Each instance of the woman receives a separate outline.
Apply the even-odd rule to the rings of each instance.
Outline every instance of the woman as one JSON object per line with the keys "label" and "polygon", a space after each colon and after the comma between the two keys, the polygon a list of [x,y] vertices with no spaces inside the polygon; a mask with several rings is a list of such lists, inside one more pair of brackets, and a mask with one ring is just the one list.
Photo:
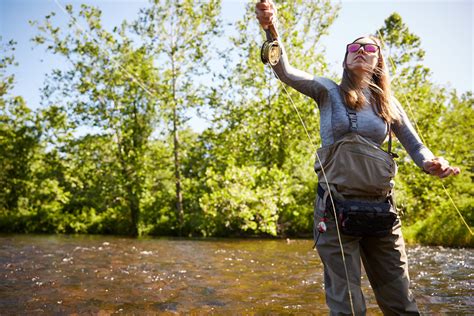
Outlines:
{"label": "woman", "polygon": [[[376,150],[381,151],[378,147],[384,142],[391,129],[415,162],[425,172],[441,178],[460,173],[459,168],[451,167],[445,159],[435,156],[421,142],[398,101],[391,95],[388,75],[378,38],[371,36],[364,36],[347,45],[343,65],[343,78],[339,85],[327,78],[315,77],[294,68],[289,64],[287,55],[283,47],[280,59],[273,68],[279,79],[317,102],[320,113],[320,134],[323,147],[318,151],[321,161],[317,161],[315,167],[319,177],[318,195],[315,208],[315,228],[316,247],[324,265],[324,272],[326,299],[331,315],[365,315],[366,307],[360,285],[362,261],[379,306],[385,315],[419,315],[417,305],[409,290],[409,280],[406,255],[400,221],[396,214],[390,223],[389,230],[374,237],[367,231],[358,235],[348,233],[339,234],[331,207],[333,200],[341,199],[350,202],[389,203],[396,165],[390,165],[389,177],[377,183],[377,179],[367,180],[358,168],[351,167],[352,160],[362,160],[361,155],[334,157],[334,146],[349,142],[358,146],[376,144]],[[272,25],[277,13],[272,0],[256,4],[257,20],[267,32],[267,39],[272,40],[268,27]],[[367,190],[368,184],[380,183],[380,187]],[[338,182],[333,173],[338,173],[342,180]],[[331,167],[329,161],[333,162],[340,160]],[[345,217],[337,213],[338,220]],[[391,158],[383,156],[390,163]],[[344,258],[341,254],[342,246],[344,251]]]}

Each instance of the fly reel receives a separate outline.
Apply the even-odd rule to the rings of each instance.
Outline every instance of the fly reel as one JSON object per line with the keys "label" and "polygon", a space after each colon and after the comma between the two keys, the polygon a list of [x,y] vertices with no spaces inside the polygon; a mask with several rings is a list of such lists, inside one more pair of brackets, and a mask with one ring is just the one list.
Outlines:
{"label": "fly reel", "polygon": [[268,63],[272,66],[274,66],[278,63],[281,56],[281,48],[277,40],[270,40],[264,42],[261,48],[261,59],[264,64]]}
{"label": "fly reel", "polygon": [[[272,66],[274,66],[278,63],[280,58],[282,54],[282,49],[278,41],[278,33],[274,25],[270,24],[268,27],[268,31],[270,35],[271,40],[268,40],[264,42],[261,48],[261,59],[264,64],[268,63]],[[265,2],[267,0],[261,0],[261,2]]]}

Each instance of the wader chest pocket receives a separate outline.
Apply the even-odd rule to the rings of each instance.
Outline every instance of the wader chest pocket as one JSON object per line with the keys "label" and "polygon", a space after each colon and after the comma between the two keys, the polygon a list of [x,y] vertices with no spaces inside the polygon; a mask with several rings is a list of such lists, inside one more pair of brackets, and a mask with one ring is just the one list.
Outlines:
{"label": "wader chest pocket", "polygon": [[[373,196],[384,197],[389,195],[394,186],[393,178],[395,177],[397,170],[397,166],[392,156],[358,134],[350,133],[332,145],[318,149],[318,155],[319,159],[315,161],[315,170],[318,174],[319,179],[326,191],[330,186],[335,191],[344,196],[375,197]],[[323,167],[326,175],[327,181],[322,174]]]}

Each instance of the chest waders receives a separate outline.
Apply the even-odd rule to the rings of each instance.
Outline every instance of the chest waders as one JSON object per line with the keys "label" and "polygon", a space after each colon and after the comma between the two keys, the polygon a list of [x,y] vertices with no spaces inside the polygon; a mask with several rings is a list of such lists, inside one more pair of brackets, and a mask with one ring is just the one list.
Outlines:
{"label": "chest waders", "polygon": [[[385,236],[390,233],[397,218],[393,200],[394,178],[397,172],[397,166],[391,152],[391,129],[389,124],[389,141],[388,152],[384,151],[376,144],[357,133],[357,113],[353,110],[347,109],[350,125],[350,132],[345,135],[333,144],[318,149],[319,158],[315,163],[315,170],[319,178],[318,194],[323,200],[328,209],[332,209],[332,204],[327,202],[328,190],[332,193],[339,225],[343,234],[354,236]],[[321,233],[325,231],[324,221],[317,225]],[[322,169],[326,171],[327,182],[323,180]]]}
{"label": "chest waders", "polygon": [[[357,115],[355,111],[347,110],[351,131],[332,145],[318,149],[315,167],[319,179],[318,190],[319,197],[315,207],[315,223],[320,220],[317,226],[315,244],[324,266],[324,274],[326,302],[330,310],[330,315],[366,315],[365,299],[361,287],[361,262],[362,262],[380,308],[385,315],[419,315],[416,303],[409,289],[410,280],[408,274],[407,258],[401,231],[401,224],[393,205],[393,180],[398,170],[391,151],[391,136],[389,136],[388,152],[383,151],[378,145],[357,134]],[[335,214],[337,219],[328,218],[328,214]],[[341,248],[342,260],[336,255]],[[334,202],[333,210],[330,196]]]}

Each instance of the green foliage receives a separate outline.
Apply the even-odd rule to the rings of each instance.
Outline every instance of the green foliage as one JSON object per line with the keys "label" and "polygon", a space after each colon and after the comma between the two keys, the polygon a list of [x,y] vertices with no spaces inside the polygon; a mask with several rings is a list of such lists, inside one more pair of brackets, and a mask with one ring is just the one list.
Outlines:
{"label": "green foliage", "polygon": [[[313,144],[308,139],[284,87],[276,80],[270,70],[262,65],[259,57],[262,32],[255,20],[253,3],[249,3],[244,18],[235,24],[240,34],[230,39],[235,47],[233,56],[238,56],[236,61],[229,56],[227,74],[223,76],[216,91],[226,91],[217,102],[211,102],[210,106],[214,111],[211,128],[200,136],[201,147],[193,153],[196,159],[205,163],[197,170],[193,170],[200,179],[206,179],[206,185],[201,186],[201,204],[204,214],[211,217],[203,228],[204,234],[223,235],[227,231],[233,235],[241,231],[247,233],[309,235],[312,228],[312,211],[316,178],[312,169],[314,150]],[[283,2],[280,8],[279,30],[292,29],[291,37],[286,38],[287,50],[291,52],[291,61],[299,68],[313,70],[321,76],[327,66],[321,53],[316,48],[319,40],[336,16],[337,8],[333,8],[327,0],[319,3]],[[305,121],[310,135],[318,135],[319,120],[315,114],[316,104],[290,88],[289,94]],[[315,19],[321,23],[313,24]]]}
{"label": "green foliage", "polygon": [[[207,186],[210,190],[210,194],[206,194],[199,200],[206,218],[207,225],[204,229],[205,234],[212,235],[221,235],[226,232],[232,234],[249,231],[256,233],[260,233],[276,235],[276,225],[278,217],[277,213],[278,203],[280,199],[276,192],[274,185],[278,185],[277,175],[268,174],[267,168],[245,167],[241,168],[233,167],[228,167],[223,175],[215,174],[212,169],[207,169],[206,182]],[[275,173],[279,173],[277,169]]]}
{"label": "green foliage", "polygon": [[[14,64],[14,42],[1,44],[0,77],[0,194],[0,231],[8,232],[128,234],[207,236],[311,236],[313,226],[313,202],[316,195],[316,176],[313,170],[314,152],[318,146],[319,122],[315,103],[290,88],[284,88],[260,62],[260,44],[265,39],[254,15],[254,3],[248,3],[245,15],[234,26],[239,33],[228,39],[234,48],[222,56],[223,69],[211,69],[208,61],[217,56],[212,44],[221,37],[220,1],[154,0],[141,11],[137,21],[123,23],[110,33],[103,28],[99,9],[82,4],[77,12],[71,4],[66,7],[70,19],[66,28],[58,28],[53,12],[41,22],[33,22],[39,32],[32,40],[51,53],[68,60],[70,68],[53,70],[46,78],[42,94],[44,105],[32,112],[20,96],[10,96],[15,78],[6,71]],[[445,192],[444,185],[469,226],[474,224],[472,128],[474,124],[472,91],[461,95],[431,83],[430,70],[422,65],[424,53],[420,38],[409,30],[397,13],[388,17],[377,34],[382,37],[393,80],[393,90],[430,149],[462,169],[460,176],[439,180],[421,172],[397,142],[395,146],[400,157],[397,181],[397,205],[402,213],[407,241],[456,246],[473,246],[473,239]],[[293,66],[319,76],[329,76],[320,40],[337,16],[338,9],[327,0],[308,2],[300,0],[278,2],[279,30]],[[189,109],[205,109],[211,126],[198,135],[187,126]],[[310,136],[309,140],[289,98],[302,116]],[[79,32],[76,23],[87,26]],[[212,83],[202,84],[212,76]]]}
{"label": "green foliage", "polygon": [[[474,247],[474,239],[465,226],[461,221],[459,216],[449,201],[442,201],[426,218],[418,221],[414,224],[405,228],[404,233],[408,242],[415,243],[420,243],[430,245],[434,245]],[[474,217],[473,206],[474,202],[471,196],[463,200],[457,199],[459,209],[462,210],[464,218],[471,219],[471,224]]]}
{"label": "green foliage", "polygon": [[454,91],[448,91],[438,87],[430,81],[431,71],[420,64],[424,55],[419,37],[411,33],[398,14],[394,13],[385,20],[385,25],[377,33],[384,38],[384,46],[389,57],[389,63],[395,76],[392,83],[396,98],[400,101],[417,130],[425,145],[437,156],[442,156],[455,166],[459,166],[462,170],[461,175],[441,180],[422,173],[413,163],[404,150],[397,151],[400,156],[399,163],[399,174],[397,178],[398,206],[404,214],[405,223],[407,224],[408,240],[415,242],[464,246],[473,246],[473,238],[447,194],[453,195],[453,200],[462,216],[471,228],[474,224],[472,195],[474,188],[472,181],[473,175],[473,142],[471,128],[474,124],[472,90],[460,96]]}

